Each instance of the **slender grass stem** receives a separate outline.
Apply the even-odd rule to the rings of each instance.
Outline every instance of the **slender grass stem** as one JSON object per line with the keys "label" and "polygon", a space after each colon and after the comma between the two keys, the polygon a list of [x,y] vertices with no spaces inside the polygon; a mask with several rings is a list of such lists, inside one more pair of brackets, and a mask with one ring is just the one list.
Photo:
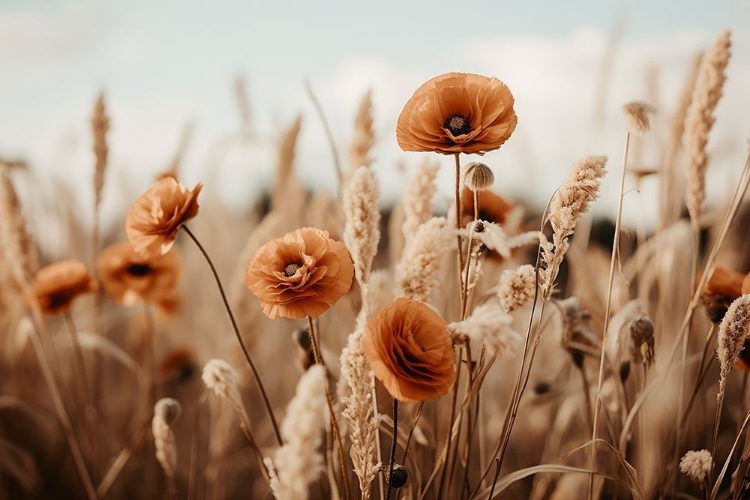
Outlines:
{"label": "slender grass stem", "polygon": [[388,483],[386,500],[391,500],[391,495],[393,479],[393,473],[397,443],[398,433],[398,399],[393,398],[392,410],[393,432],[389,462]]}
{"label": "slender grass stem", "polygon": [[[460,175],[461,169],[459,152],[454,155],[455,159],[455,207],[456,227],[457,231],[460,231],[462,227],[461,220],[462,206],[461,208],[461,189]],[[460,301],[459,314],[464,310],[464,289],[462,283],[462,272],[464,265],[462,250],[462,242],[460,234],[457,232],[457,272],[458,285],[460,289]]]}
{"label": "slender grass stem", "polygon": [[[596,396],[594,405],[592,431],[592,442],[596,442],[601,402],[601,393],[604,375],[605,350],[607,331],[611,312],[613,285],[617,259],[619,254],[620,233],[623,207],[624,191],[628,154],[631,135],[629,131],[626,133],[619,193],[618,205],[611,256],[608,283],[602,338]],[[595,474],[591,473],[589,477],[588,496],[589,500],[593,499],[594,480]],[[591,471],[595,470],[597,447],[591,446]]]}
{"label": "slender grass stem", "polygon": [[212,272],[226,310],[229,316],[236,337],[239,343],[245,358],[250,368],[257,383],[272,424],[278,445],[282,446],[283,442],[273,410],[258,371],[251,357],[244,341],[241,335],[235,318],[230,306],[225,292],[217,271],[207,252],[199,241],[187,226],[183,225],[181,227],[193,241],[206,260]]}

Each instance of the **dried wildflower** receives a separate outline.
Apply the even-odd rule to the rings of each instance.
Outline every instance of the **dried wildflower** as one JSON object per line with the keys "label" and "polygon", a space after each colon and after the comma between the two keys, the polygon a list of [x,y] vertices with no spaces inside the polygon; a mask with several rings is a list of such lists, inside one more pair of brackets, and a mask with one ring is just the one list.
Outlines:
{"label": "dried wildflower", "polygon": [[514,99],[507,86],[497,78],[465,73],[448,73],[431,79],[422,85],[407,102],[398,119],[396,133],[399,146],[405,151],[432,151],[443,154],[470,153],[482,154],[500,148],[515,130],[517,118],[513,108]]}
{"label": "dried wildflower", "polygon": [[574,166],[568,181],[556,191],[550,203],[548,219],[553,229],[553,238],[551,243],[544,234],[540,235],[543,267],[540,271],[540,285],[542,289],[542,295],[545,300],[551,296],[559,269],[565,254],[569,247],[568,239],[573,233],[577,222],[583,214],[587,212],[589,204],[597,198],[600,185],[600,180],[606,173],[605,167],[607,156],[589,156],[577,162]]}
{"label": "dried wildflower", "polygon": [[512,250],[531,244],[537,244],[539,241],[539,231],[533,231],[512,235],[508,235],[504,229],[499,225],[482,220],[477,220],[470,223],[466,230],[462,230],[458,233],[467,238],[471,238],[480,242],[488,249],[505,259],[511,258]]}
{"label": "dried wildflower", "polygon": [[476,307],[468,318],[462,321],[448,324],[448,331],[454,336],[464,336],[475,342],[484,343],[490,354],[497,352],[502,356],[513,352],[516,346],[522,337],[513,327],[513,318],[495,304],[485,303]]}
{"label": "dried wildflower", "polygon": [[536,286],[536,274],[534,266],[526,264],[521,266],[514,270],[511,269],[503,271],[499,281],[498,297],[504,310],[509,314],[523,306],[534,298]]}
{"label": "dried wildflower", "polygon": [[377,248],[380,237],[380,214],[378,206],[379,193],[378,184],[374,174],[366,167],[359,167],[353,174],[343,194],[343,207],[346,218],[346,223],[343,237],[344,242],[351,253],[356,278],[360,285],[364,286],[368,281],[373,258],[377,252]]}
{"label": "dried wildflower", "polygon": [[454,236],[444,217],[435,217],[421,225],[404,250],[401,260],[396,267],[396,280],[404,295],[417,300],[427,301],[433,287],[437,284],[442,253],[452,248],[455,243]]}
{"label": "dried wildflower", "polygon": [[495,180],[494,174],[490,167],[483,163],[479,162],[470,162],[464,165],[462,176],[465,186],[472,191],[477,191],[486,189],[492,186]]}
{"label": "dried wildflower", "polygon": [[647,311],[646,307],[641,301],[636,299],[629,302],[613,315],[609,324],[606,348],[611,359],[615,361],[620,368],[621,373],[629,373],[631,363],[648,367],[652,366],[654,359],[654,324]]}
{"label": "dried wildflower", "polygon": [[54,263],[39,269],[33,278],[32,284],[36,294],[36,298],[41,309],[42,313],[50,315],[68,312],[72,305],[73,300],[81,294],[90,293],[97,290],[97,284],[88,271],[84,263],[73,259]]}
{"label": "dried wildflower", "polygon": [[177,449],[174,434],[172,430],[172,425],[179,415],[181,411],[181,407],[178,401],[171,398],[165,398],[158,400],[154,407],[154,415],[152,421],[152,430],[156,451],[156,457],[158,461],[171,483],[173,484],[177,467]]}
{"label": "dried wildflower", "polygon": [[705,149],[710,131],[715,121],[713,114],[718,102],[722,95],[723,85],[726,79],[725,72],[731,53],[730,30],[723,31],[702,59],[697,79],[693,91],[691,103],[686,115],[683,140],[688,159],[686,204],[692,220],[698,221],[705,195],[705,175],[708,159]]}
{"label": "dried wildflower", "polygon": [[196,200],[203,186],[200,182],[191,190],[172,177],[165,177],[158,181],[150,188],[133,204],[126,218],[126,233],[129,241],[135,251],[148,256],[158,254],[164,255],[172,248],[177,233],[182,225],[197,215],[199,206]]}
{"label": "dried wildflower", "polygon": [[354,271],[352,260],[344,244],[329,238],[328,232],[314,228],[302,228],[271,241],[260,247],[248,264],[246,271],[246,284],[260,301],[264,314],[272,319],[281,317],[295,319],[320,316],[344,295],[351,287]]}
{"label": "dried wildflower", "polygon": [[451,337],[447,330],[447,324],[436,312],[424,303],[404,297],[398,297],[392,305],[376,314],[367,324],[363,346],[364,352],[375,375],[381,381],[392,397],[404,402],[418,402],[439,397],[447,393],[455,378],[455,371],[453,363],[453,346]]}
{"label": "dried wildflower", "polygon": [[347,345],[342,351],[340,356],[341,376],[351,390],[351,395],[341,399],[346,406],[341,415],[346,419],[349,429],[349,438],[351,442],[350,452],[355,472],[358,477],[362,498],[366,500],[370,497],[371,484],[377,473],[378,467],[374,460],[378,422],[374,416],[372,396],[372,392],[375,386],[373,373],[370,369],[364,351],[363,343],[364,331],[358,330],[349,335]]}
{"label": "dried wildflower", "polygon": [[322,469],[323,461],[319,451],[325,426],[326,395],[325,390],[327,383],[325,369],[317,364],[303,374],[297,386],[296,392],[287,409],[287,415],[282,423],[281,432],[287,442],[275,452],[273,463],[275,476],[272,486],[276,500],[307,500],[309,491],[309,485],[316,480]]}
{"label": "dried wildflower", "polygon": [[650,122],[649,115],[655,112],[655,108],[648,104],[643,102],[629,102],[623,106],[628,122],[628,129],[630,133],[644,133],[650,131]]}
{"label": "dried wildflower", "polygon": [[105,291],[113,300],[128,306],[140,303],[152,303],[168,313],[174,311],[178,305],[177,288],[181,272],[182,264],[180,258],[174,250],[162,255],[157,254],[147,257],[134,251],[128,243],[116,243],[105,249],[98,260],[97,265],[100,278]]}
{"label": "dried wildflower", "polygon": [[[731,303],[743,294],[743,285],[746,275],[728,269],[720,265],[716,265],[712,274],[701,293],[700,298],[706,313],[710,320],[715,323],[721,322],[725,315],[727,310]],[[702,278],[702,273],[698,273],[695,283],[697,287]]]}
{"label": "dried wildflower", "polygon": [[682,458],[680,462],[680,471],[691,479],[693,482],[702,484],[709,476],[713,463],[711,453],[705,449],[697,451],[688,451]]}

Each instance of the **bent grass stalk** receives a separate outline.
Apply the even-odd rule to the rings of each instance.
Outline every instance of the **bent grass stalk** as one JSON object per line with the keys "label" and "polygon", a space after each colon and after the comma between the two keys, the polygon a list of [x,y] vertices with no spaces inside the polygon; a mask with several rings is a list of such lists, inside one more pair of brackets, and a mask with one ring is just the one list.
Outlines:
{"label": "bent grass stalk", "polygon": [[257,383],[272,424],[278,445],[282,446],[283,442],[275,416],[264,386],[256,367],[251,357],[244,341],[241,335],[235,318],[230,306],[223,287],[215,267],[207,252],[199,241],[185,224],[180,227],[185,231],[195,244],[207,262],[212,272],[226,310],[229,316],[236,337],[239,343],[245,358],[250,368]]}

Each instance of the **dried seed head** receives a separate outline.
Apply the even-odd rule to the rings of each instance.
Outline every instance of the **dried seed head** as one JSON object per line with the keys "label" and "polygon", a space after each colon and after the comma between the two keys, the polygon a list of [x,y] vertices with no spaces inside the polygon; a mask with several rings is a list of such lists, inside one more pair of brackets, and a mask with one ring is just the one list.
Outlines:
{"label": "dried seed head", "polygon": [[464,167],[463,177],[465,185],[472,191],[476,191],[489,188],[494,184],[494,174],[489,166],[480,162],[469,162]]}
{"label": "dried seed head", "polygon": [[648,366],[652,365],[654,361],[654,324],[651,318],[646,314],[644,314],[633,320],[630,325],[631,348],[631,357],[634,362]]}
{"label": "dried seed head", "polygon": [[720,364],[721,372],[721,381],[725,380],[733,365],[739,357],[740,353],[744,346],[744,342],[750,330],[750,294],[746,294],[741,296],[732,303],[720,325],[717,342],[717,353]]}
{"label": "dried seed head", "polygon": [[623,106],[628,122],[628,129],[630,133],[644,133],[650,131],[650,122],[649,115],[655,112],[655,108],[648,104],[643,102],[630,102]]}
{"label": "dried seed head", "polygon": [[536,286],[536,274],[534,266],[526,264],[521,266],[514,270],[505,270],[500,277],[498,295],[501,304],[505,312],[509,314],[523,306],[534,298]]}
{"label": "dried seed head", "polygon": [[170,398],[162,398],[154,405],[154,413],[162,419],[166,425],[171,426],[179,416],[181,412],[181,405],[177,400]]}
{"label": "dried seed head", "polygon": [[680,462],[680,471],[687,476],[694,482],[699,483],[703,483],[708,476],[712,466],[712,458],[711,454],[708,450],[704,449],[699,451],[688,451],[682,458]]}

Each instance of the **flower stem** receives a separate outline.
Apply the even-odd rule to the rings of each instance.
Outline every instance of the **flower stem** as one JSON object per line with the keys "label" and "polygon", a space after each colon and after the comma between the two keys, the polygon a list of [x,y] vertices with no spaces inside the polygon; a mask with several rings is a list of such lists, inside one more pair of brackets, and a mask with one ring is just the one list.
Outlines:
{"label": "flower stem", "polygon": [[[462,228],[461,219],[461,190],[460,173],[461,169],[459,153],[455,153],[455,206],[456,228],[459,232]],[[462,272],[464,265],[462,251],[461,235],[457,233],[457,264],[458,272],[457,276],[458,280],[458,285],[460,289],[460,302],[459,315],[463,311],[464,297],[464,292],[462,282]]]}
{"label": "flower stem", "polygon": [[[346,470],[346,464],[343,444],[339,427],[336,419],[331,396],[327,384],[326,385],[325,392],[329,411],[333,434],[337,444],[342,479],[344,491],[344,498],[350,499],[350,492]],[[313,353],[316,363],[327,369],[322,359],[316,338],[313,320],[309,315],[308,318],[309,332]]]}
{"label": "flower stem", "polygon": [[392,412],[393,428],[393,437],[391,447],[389,463],[389,470],[387,494],[386,499],[391,500],[391,494],[393,478],[393,471],[394,467],[398,433],[398,399],[393,398]]}
{"label": "flower stem", "polygon": [[195,243],[207,262],[212,272],[227,312],[230,318],[233,329],[247,362],[259,387],[263,400],[270,418],[275,435],[279,446],[283,446],[283,441],[280,434],[279,428],[263,383],[241,335],[235,318],[230,306],[220,279],[213,263],[206,251],[199,241],[186,225],[180,226]]}

